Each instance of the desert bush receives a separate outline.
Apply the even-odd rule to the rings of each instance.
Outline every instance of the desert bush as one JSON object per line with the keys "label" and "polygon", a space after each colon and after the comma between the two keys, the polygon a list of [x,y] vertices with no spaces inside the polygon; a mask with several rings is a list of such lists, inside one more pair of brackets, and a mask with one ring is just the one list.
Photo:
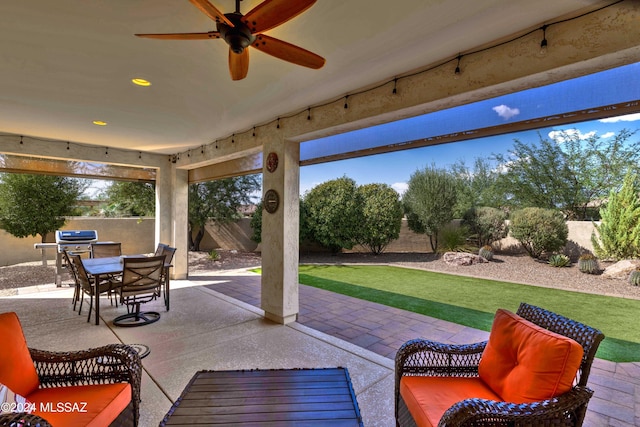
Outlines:
{"label": "desert bush", "polygon": [[480,247],[487,245],[506,237],[508,233],[508,227],[506,223],[507,216],[505,212],[499,209],[490,207],[480,207],[478,208],[472,208],[466,211],[463,216],[462,224],[468,227],[471,234],[477,238],[477,242]]}
{"label": "desert bush", "polygon": [[525,208],[514,212],[511,216],[511,235],[521,243],[529,255],[534,258],[539,258],[545,253],[549,253],[560,250],[565,246],[568,236],[568,227],[561,212],[551,209],[535,208]]}
{"label": "desert bush", "polygon": [[439,252],[466,252],[472,249],[467,243],[469,232],[467,228],[463,226],[445,225],[440,231],[440,243]]}

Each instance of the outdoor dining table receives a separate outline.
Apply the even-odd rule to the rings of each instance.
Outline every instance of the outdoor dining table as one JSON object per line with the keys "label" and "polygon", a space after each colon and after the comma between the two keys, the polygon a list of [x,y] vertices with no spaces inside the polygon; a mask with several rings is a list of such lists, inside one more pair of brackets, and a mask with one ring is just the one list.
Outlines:
{"label": "outdoor dining table", "polygon": [[[97,258],[83,258],[82,262],[87,273],[94,278],[94,283],[99,283],[102,276],[117,275],[123,273],[124,265],[123,258],[128,257],[143,257],[147,255],[141,254],[143,255],[130,255],[109,257]],[[172,265],[168,263],[164,263],[165,272],[164,276],[165,300],[165,304],[168,312],[169,308],[169,274],[168,270]],[[95,306],[96,317],[95,324],[99,326],[99,306],[99,296],[96,291]]]}

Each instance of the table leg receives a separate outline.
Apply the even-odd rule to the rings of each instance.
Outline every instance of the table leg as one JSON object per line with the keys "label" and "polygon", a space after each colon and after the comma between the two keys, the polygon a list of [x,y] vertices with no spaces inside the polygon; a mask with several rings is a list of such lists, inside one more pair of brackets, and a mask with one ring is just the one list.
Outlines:
{"label": "table leg", "polygon": [[99,312],[100,305],[99,302],[100,295],[99,291],[100,275],[95,275],[94,278],[94,285],[95,291],[94,289],[95,311],[95,317],[96,315],[95,324],[99,326],[99,319],[100,321]]}
{"label": "table leg", "polygon": [[170,290],[169,267],[165,267],[165,272],[164,276],[165,282],[165,300],[166,310],[169,311],[170,307]]}

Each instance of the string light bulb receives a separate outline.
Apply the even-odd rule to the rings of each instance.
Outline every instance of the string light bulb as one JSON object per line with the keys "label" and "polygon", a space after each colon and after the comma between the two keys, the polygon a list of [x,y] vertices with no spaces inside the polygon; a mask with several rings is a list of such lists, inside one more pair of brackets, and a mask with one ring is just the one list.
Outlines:
{"label": "string light bulb", "polygon": [[348,101],[349,95],[346,95],[345,98],[344,109],[348,109],[349,108]]}
{"label": "string light bulb", "polygon": [[459,79],[461,75],[461,71],[460,64],[462,56],[462,55],[459,54],[457,57],[457,62],[456,67],[454,71],[454,79]]}
{"label": "string light bulb", "polygon": [[276,128],[279,129],[280,129],[280,118],[277,118],[277,124]]}
{"label": "string light bulb", "polygon": [[540,48],[539,53],[540,56],[546,56],[547,52],[548,44],[548,42],[546,38],[546,30],[548,26],[544,24],[541,28],[543,32],[543,38],[540,44]]}
{"label": "string light bulb", "polygon": [[307,120],[309,120],[310,122],[311,118],[311,109],[309,106],[308,111]]}
{"label": "string light bulb", "polygon": [[398,79],[396,76],[393,81],[394,85],[393,87],[392,94],[397,94],[397,83]]}

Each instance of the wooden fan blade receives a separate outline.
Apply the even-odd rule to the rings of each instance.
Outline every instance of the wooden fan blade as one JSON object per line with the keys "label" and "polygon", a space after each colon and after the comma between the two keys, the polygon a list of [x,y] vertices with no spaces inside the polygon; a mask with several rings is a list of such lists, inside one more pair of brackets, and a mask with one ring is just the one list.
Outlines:
{"label": "wooden fan blade", "polygon": [[253,34],[261,33],[280,25],[303,12],[314,4],[317,0],[265,0],[245,15],[242,20],[250,29]]}
{"label": "wooden fan blade", "polygon": [[231,27],[234,27],[234,24],[221,12],[207,0],[190,0],[190,2],[203,12],[203,13],[216,22],[221,22]]}
{"label": "wooden fan blade", "polygon": [[200,40],[215,39],[220,38],[220,34],[216,31],[201,33],[179,33],[157,34],[135,34],[135,36],[146,38],[158,39],[173,40]]}
{"label": "wooden fan blade", "polygon": [[229,69],[232,80],[240,80],[245,78],[248,72],[249,62],[249,49],[245,48],[241,54],[236,54],[229,48]]}
{"label": "wooden fan blade", "polygon": [[281,40],[263,34],[259,34],[252,46],[261,51],[280,59],[299,65],[315,69],[321,68],[325,63],[325,59],[307,50]]}

